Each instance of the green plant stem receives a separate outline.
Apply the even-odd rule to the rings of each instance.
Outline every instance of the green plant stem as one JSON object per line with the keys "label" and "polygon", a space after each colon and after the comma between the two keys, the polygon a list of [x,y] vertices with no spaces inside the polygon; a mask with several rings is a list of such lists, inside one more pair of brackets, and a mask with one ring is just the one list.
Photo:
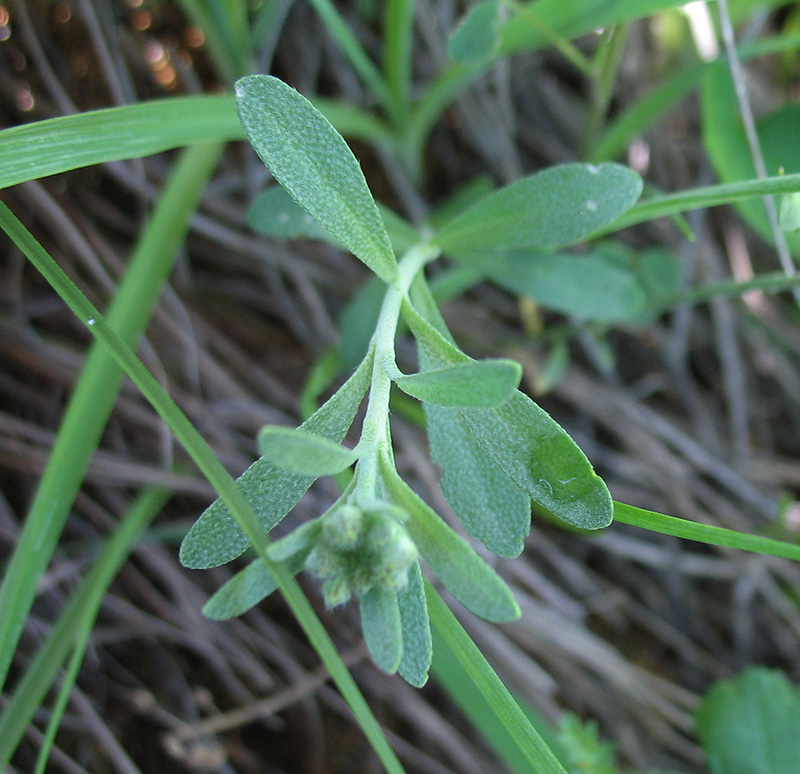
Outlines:
{"label": "green plant stem", "polygon": [[[96,343],[91,347],[85,366],[67,407],[49,459],[0,590],[0,686],[4,683],[39,581],[54,550],[87,468],[113,407],[123,376],[117,364],[102,345]],[[128,346],[136,345],[146,326],[164,283],[169,275],[193,213],[222,150],[218,144],[192,147],[181,156],[147,227],[133,252],[128,269],[109,311],[109,324]],[[3,203],[1,210],[2,224],[21,249],[27,232]]]}
{"label": "green plant stem", "polygon": [[766,554],[800,561],[800,545],[755,535],[746,534],[733,530],[694,522],[639,508],[614,501],[614,520],[626,524],[646,529],[663,534],[713,545]]}
{"label": "green plant stem", "polygon": [[374,496],[377,488],[379,455],[390,452],[391,442],[389,431],[389,407],[392,379],[391,374],[396,371],[395,358],[395,341],[403,301],[407,296],[412,282],[425,265],[439,256],[440,250],[424,245],[418,245],[406,253],[398,264],[397,278],[388,286],[376,326],[371,346],[375,348],[372,379],[361,439],[356,449],[361,456],[358,474],[359,489],[369,496]]}
{"label": "green plant stem", "polygon": [[510,735],[521,752],[539,774],[568,774],[564,768],[549,748],[470,637],[430,583],[426,579],[425,588],[431,620],[436,630],[446,642]]}
{"label": "green plant stem", "polygon": [[403,774],[403,768],[384,736],[378,723],[297,581],[283,565],[271,563],[267,553],[269,540],[245,496],[195,428],[125,342],[116,333],[41,246],[7,208],[0,201],[0,223],[65,302],[104,346],[168,425],[207,479],[219,494],[259,555],[272,573],[289,606],[354,714],[358,722],[389,774]]}
{"label": "green plant stem", "polygon": [[663,308],[670,308],[683,304],[698,304],[720,296],[740,296],[752,290],[758,290],[768,293],[779,292],[800,286],[800,276],[781,273],[771,273],[757,276],[750,280],[739,282],[733,280],[696,287],[675,295],[663,302]]}
{"label": "green plant stem", "polygon": [[[0,718],[0,770],[5,771],[15,751],[71,650],[74,654],[73,665],[81,660],[87,640],[106,590],[147,527],[164,506],[171,493],[163,489],[148,489],[138,496],[103,549],[81,587],[73,597],[20,679]],[[68,695],[75,676],[70,673],[63,681],[61,693]],[[57,706],[52,718],[59,716]],[[45,744],[50,737],[49,732]]]}

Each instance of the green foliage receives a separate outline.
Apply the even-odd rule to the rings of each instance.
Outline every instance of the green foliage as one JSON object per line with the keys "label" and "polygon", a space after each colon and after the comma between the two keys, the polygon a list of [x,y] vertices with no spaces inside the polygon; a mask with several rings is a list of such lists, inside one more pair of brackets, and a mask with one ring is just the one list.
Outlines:
{"label": "green foliage", "polygon": [[696,712],[697,732],[704,746],[711,774],[795,774],[800,758],[800,691],[789,683],[781,672],[761,668],[752,668],[733,681],[717,683],[708,694]]}
{"label": "green foliage", "polygon": [[500,0],[484,0],[471,7],[449,39],[448,44],[448,54],[454,62],[466,64],[479,65],[492,58],[499,45],[500,13]]}
{"label": "green foliage", "polygon": [[312,432],[275,426],[266,426],[259,432],[258,445],[263,459],[282,469],[295,473],[317,477],[336,474],[349,467],[356,461],[357,455],[353,450],[347,449]]}

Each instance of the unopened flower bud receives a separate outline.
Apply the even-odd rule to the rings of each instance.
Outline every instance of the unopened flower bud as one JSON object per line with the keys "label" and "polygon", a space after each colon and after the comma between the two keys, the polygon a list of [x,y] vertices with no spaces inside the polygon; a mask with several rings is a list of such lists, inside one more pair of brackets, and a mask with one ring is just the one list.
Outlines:
{"label": "unopened flower bud", "polygon": [[346,503],[326,516],[324,520],[323,534],[326,541],[337,548],[345,550],[353,549],[358,543],[362,535],[364,520],[364,514],[358,507]]}
{"label": "unopened flower bud", "polygon": [[328,579],[342,574],[344,569],[343,564],[339,556],[323,544],[318,544],[309,554],[305,562],[305,568],[310,572],[316,576],[323,579]]}
{"label": "unopened flower bud", "polygon": [[322,586],[322,589],[326,607],[331,608],[347,602],[351,597],[352,593],[350,585],[346,577],[342,575],[325,581]]}

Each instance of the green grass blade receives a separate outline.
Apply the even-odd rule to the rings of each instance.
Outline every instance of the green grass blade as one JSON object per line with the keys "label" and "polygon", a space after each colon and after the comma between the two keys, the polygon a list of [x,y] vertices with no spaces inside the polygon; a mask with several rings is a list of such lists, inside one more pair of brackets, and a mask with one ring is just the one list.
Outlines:
{"label": "green grass blade", "polygon": [[619,522],[646,529],[663,534],[713,545],[786,558],[800,561],[800,545],[765,537],[743,533],[729,529],[690,521],[639,508],[614,501],[614,519]]}
{"label": "green grass blade", "polygon": [[288,604],[355,716],[357,721],[389,774],[404,774],[404,769],[384,736],[378,723],[299,584],[285,567],[270,561],[267,552],[269,538],[261,528],[257,517],[244,495],[197,430],[127,345],[13,214],[0,201],[0,224],[15,240],[24,253],[72,310],[89,328],[93,335],[106,346],[112,356],[168,425],[210,483],[222,497],[275,578]]}
{"label": "green grass blade", "polygon": [[416,4],[415,0],[387,0],[384,23],[384,69],[393,107],[393,117],[397,120],[405,120],[409,103],[412,71],[412,48],[414,15]]}
{"label": "green grass blade", "polygon": [[330,0],[310,0],[310,2],[344,55],[360,78],[384,107],[390,112],[392,103],[389,90],[382,74],[374,64],[337,9]]}
{"label": "green grass blade", "polygon": [[[101,344],[94,344],[64,415],[48,464],[43,475],[0,591],[0,686],[4,683],[20,634],[34,597],[36,588],[56,545],[90,459],[99,441],[122,381],[122,372]],[[168,276],[206,182],[216,165],[221,149],[216,145],[189,148],[181,158],[131,258],[128,269],[109,312],[109,324],[126,344],[135,345],[146,326],[163,285]],[[6,206],[2,204],[0,224],[23,250],[29,234]]]}
{"label": "green grass blade", "polygon": [[244,132],[238,119],[232,95],[172,98],[60,117],[14,127],[0,131],[0,188],[74,169],[111,161],[146,156],[173,148],[197,144],[244,139]]}
{"label": "green grass blade", "polygon": [[435,630],[445,641],[511,737],[521,753],[538,774],[568,774],[555,756],[467,633],[433,587],[426,581],[425,586],[428,605]]}
{"label": "green grass blade", "polygon": [[716,185],[655,197],[636,205],[609,226],[603,233],[615,231],[647,221],[696,209],[727,204],[742,200],[761,196],[797,192],[800,188],[800,173],[746,181]]}
{"label": "green grass blade", "polygon": [[[94,623],[102,598],[111,582],[146,528],[164,506],[170,494],[166,489],[150,489],[141,494],[121,520],[119,526],[104,548],[78,592],[74,596],[19,681],[0,718],[0,770],[5,770],[35,713],[47,694],[70,651],[74,650],[74,662],[80,663],[88,635]],[[71,674],[64,679],[61,692],[68,694],[75,677]]]}

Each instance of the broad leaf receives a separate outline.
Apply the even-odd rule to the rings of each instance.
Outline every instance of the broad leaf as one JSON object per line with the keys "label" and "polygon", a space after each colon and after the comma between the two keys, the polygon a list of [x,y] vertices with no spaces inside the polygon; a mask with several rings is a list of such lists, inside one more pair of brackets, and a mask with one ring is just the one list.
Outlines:
{"label": "broad leaf", "polygon": [[472,6],[460,22],[448,41],[448,53],[452,61],[468,65],[472,64],[479,65],[492,57],[499,44],[499,30],[500,24],[498,0],[485,0]]}
{"label": "broad leaf", "polygon": [[496,409],[461,410],[460,414],[475,439],[512,481],[531,497],[534,510],[543,511],[568,524],[585,529],[598,529],[608,526],[613,518],[612,500],[605,483],[594,471],[586,456],[561,426],[527,396],[518,392],[508,401]]}
{"label": "broad leaf", "polygon": [[427,681],[432,658],[432,641],[429,616],[419,562],[415,562],[409,570],[409,580],[407,586],[397,594],[402,630],[402,657],[398,670],[399,674],[410,684],[416,687],[422,687]]}
{"label": "broad leaf", "polygon": [[410,375],[397,377],[395,381],[404,392],[424,402],[439,406],[460,407],[480,407],[485,408],[499,405],[508,400],[518,386],[522,373],[521,366],[514,360],[491,360],[467,362]]}
{"label": "broad leaf", "polygon": [[[482,409],[458,409],[459,415],[473,438],[498,466],[532,501],[533,507],[571,525],[586,529],[599,529],[611,523],[613,516],[611,497],[603,481],[594,471],[586,456],[561,426],[527,396],[517,390],[509,400],[496,408]],[[410,307],[404,307],[405,318],[428,359],[435,365],[460,361],[467,357]]]}
{"label": "broad leaf", "polygon": [[381,669],[390,674],[394,674],[400,665],[403,647],[401,621],[397,593],[381,585],[375,585],[359,599],[362,624],[362,629],[367,647],[373,660]]}
{"label": "broad leaf", "polygon": [[259,449],[264,459],[278,467],[291,472],[309,475],[316,477],[336,474],[349,467],[357,460],[357,454],[352,450],[348,449],[313,432],[276,426],[266,426],[261,429],[258,438]]}
{"label": "broad leaf", "polygon": [[[270,594],[277,589],[277,583],[263,559],[258,558],[242,570],[238,572],[211,597],[203,608],[203,614],[213,619],[224,620],[241,615],[259,603]],[[302,568],[304,562],[295,560],[289,564],[291,572],[298,573]]]}
{"label": "broad leaf", "polygon": [[486,254],[468,262],[482,268],[492,280],[515,293],[533,298],[545,307],[586,320],[602,322],[629,321],[636,318],[646,310],[648,299],[641,284],[630,270],[613,264],[601,254],[578,256],[545,254],[522,251],[515,251],[496,255]]}
{"label": "broad leaf", "polygon": [[457,410],[426,405],[425,409],[431,456],[442,470],[441,489],[451,507],[470,535],[483,542],[490,551],[502,556],[516,556],[523,550],[523,542],[530,530],[531,518],[531,499],[507,476],[477,443]]}
{"label": "broad leaf", "polygon": [[[181,545],[180,560],[185,566],[196,569],[205,569],[223,564],[236,558],[247,548],[249,541],[222,500],[218,499],[207,508],[190,530]],[[272,529],[296,504],[313,482],[315,477],[289,473],[260,458],[236,480],[267,531]],[[315,433],[334,442],[341,442],[352,424],[370,381],[372,358],[371,353],[341,388],[319,409],[301,425],[301,429]]]}
{"label": "broad leaf", "polygon": [[401,480],[392,466],[384,462],[383,471],[385,484],[390,495],[395,502],[409,512],[409,518],[404,525],[422,556],[454,597],[473,613],[489,621],[502,622],[513,620],[520,616],[519,608],[511,592],[504,582],[486,562]]}
{"label": "broad leaf", "polygon": [[254,230],[266,236],[284,239],[294,239],[303,238],[327,241],[339,246],[339,242],[333,239],[329,233],[302,207],[290,196],[286,189],[280,186],[272,186],[260,194],[250,207],[247,214],[248,225]]}
{"label": "broad leaf", "polygon": [[736,681],[715,684],[696,712],[697,731],[705,749],[711,774],[797,774],[800,755],[800,692],[788,682],[781,672],[760,668],[746,670]]}
{"label": "broad leaf", "polygon": [[359,165],[343,138],[312,104],[288,85],[271,76],[253,75],[240,79],[235,86],[238,112],[249,141],[277,180],[303,208],[307,210],[324,228],[385,281],[390,282],[397,276],[397,265],[388,235]]}
{"label": "broad leaf", "polygon": [[598,166],[586,164],[570,164],[552,167],[519,181],[491,194],[444,227],[434,238],[433,243],[450,253],[494,252],[519,249],[553,249],[581,241],[616,219],[636,202],[642,190],[642,180],[633,170],[617,164],[609,163]]}

